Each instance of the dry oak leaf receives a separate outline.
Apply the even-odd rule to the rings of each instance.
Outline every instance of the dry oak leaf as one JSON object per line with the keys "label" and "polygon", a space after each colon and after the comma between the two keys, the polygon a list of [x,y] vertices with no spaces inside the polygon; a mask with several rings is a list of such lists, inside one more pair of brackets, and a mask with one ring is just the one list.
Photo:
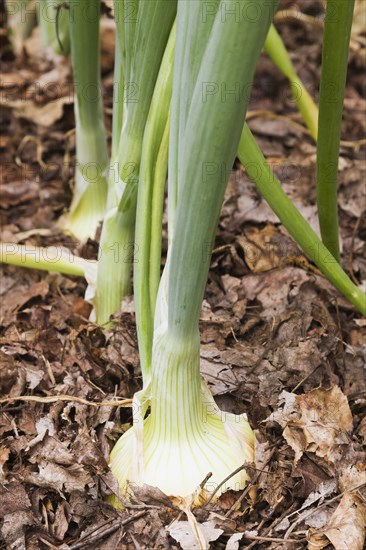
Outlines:
{"label": "dry oak leaf", "polygon": [[305,451],[314,453],[318,456],[323,458],[330,464],[336,463],[341,457],[341,446],[348,443],[348,432],[352,431],[352,414],[346,397],[338,386],[333,386],[329,389],[317,388],[305,394],[297,395],[286,392],[280,393],[280,398],[283,402],[283,407],[272,414],[268,420],[272,420],[278,423],[284,428],[283,435],[287,442],[295,452],[294,465],[296,465]]}
{"label": "dry oak leaf", "polygon": [[320,550],[328,546],[330,541],[336,550],[361,550],[364,548],[366,523],[366,508],[363,502],[356,494],[350,493],[345,493],[326,527],[322,531],[310,530],[310,534],[308,542],[308,550]]}
{"label": "dry oak leaf", "polygon": [[193,524],[192,521],[181,521],[175,520],[168,529],[170,536],[176,540],[184,550],[208,550],[210,547],[210,542],[217,540],[224,531],[215,527],[215,523],[213,521],[209,521],[202,523],[197,522],[192,514]]}
{"label": "dry oak leaf", "polygon": [[366,464],[360,462],[355,464],[347,466],[342,472],[340,476],[339,483],[339,487],[341,491],[346,491],[351,492],[352,488],[358,487],[362,485],[366,485]]}

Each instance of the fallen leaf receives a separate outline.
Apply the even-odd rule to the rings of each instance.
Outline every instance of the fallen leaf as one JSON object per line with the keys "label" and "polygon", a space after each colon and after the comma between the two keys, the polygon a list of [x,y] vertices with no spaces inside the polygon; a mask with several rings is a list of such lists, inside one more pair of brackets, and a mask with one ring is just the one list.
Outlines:
{"label": "fallen leaf", "polygon": [[7,545],[6,547],[10,549],[17,549],[21,550],[26,548],[25,541],[25,531],[27,526],[34,524],[32,513],[24,510],[19,510],[3,516],[3,523],[1,529],[1,534],[3,539]]}
{"label": "fallen leaf", "polygon": [[244,234],[238,237],[237,240],[244,255],[246,264],[252,272],[258,272],[267,271],[277,267],[280,265],[281,261],[276,252],[276,248],[272,242],[272,238],[278,231],[274,225],[268,224],[263,228],[257,227],[258,226],[251,227],[245,230]]}
{"label": "fallen leaf", "polygon": [[263,308],[262,317],[272,321],[275,316],[286,310],[290,301],[290,291],[292,296],[295,294],[304,282],[309,280],[310,276],[302,269],[291,267],[286,267],[277,270],[259,273],[251,274],[242,279],[242,285],[246,298],[251,301],[256,299],[262,304]]}
{"label": "fallen leaf", "polygon": [[228,539],[225,550],[239,550],[239,541],[243,538],[244,534],[245,533],[235,533]]}
{"label": "fallen leaf", "polygon": [[55,513],[55,517],[54,521],[51,525],[51,531],[55,538],[61,541],[64,539],[64,536],[69,526],[68,513],[69,506],[66,502],[62,502],[58,504]]}
{"label": "fallen leaf", "polygon": [[33,101],[13,100],[6,100],[2,103],[7,107],[13,109],[14,115],[18,118],[24,118],[44,127],[50,127],[63,116],[64,106],[67,105],[73,104],[73,97],[63,96],[42,106],[36,105]]}
{"label": "fallen leaf", "polygon": [[339,486],[341,491],[346,491],[350,492],[354,488],[366,484],[366,465],[361,463],[357,463],[356,465],[350,465],[342,471],[339,482]]}
{"label": "fallen leaf", "polygon": [[224,531],[215,527],[215,523],[211,521],[202,523],[196,522],[196,529],[193,528],[191,522],[185,521],[177,521],[176,519],[170,527],[168,531],[170,535],[178,542],[184,550],[209,550],[209,543],[218,539]]}
{"label": "fallen leaf", "polygon": [[310,532],[308,548],[312,550],[320,550],[325,547],[331,542],[336,550],[362,550],[365,540],[366,518],[366,509],[364,504],[360,498],[356,495],[351,493],[345,493],[325,529],[320,532],[311,530]]}
{"label": "fallen leaf", "polygon": [[86,485],[92,483],[92,478],[85,471],[81,465],[75,464],[67,468],[50,462],[42,461],[38,464],[39,473],[29,473],[27,477],[27,481],[41,487],[51,487],[60,492],[64,490],[69,493],[73,491],[84,491]]}
{"label": "fallen leaf", "polygon": [[[333,493],[337,490],[337,483],[335,479],[330,480],[325,482],[320,483],[316,491],[313,491],[307,498],[299,511],[309,507],[316,502],[320,504],[324,501],[324,499]],[[326,508],[323,508],[319,510],[315,509],[313,514],[306,518],[305,522],[308,526],[313,527],[320,529],[324,527],[328,522],[331,516],[332,511]]]}
{"label": "fallen leaf", "polygon": [[36,371],[29,369],[31,368],[27,368],[25,369],[26,375],[26,380],[29,387],[29,389],[33,390],[34,389],[38,386],[41,381],[43,377],[44,373],[43,371]]}
{"label": "fallen leaf", "polygon": [[280,398],[283,402],[282,408],[272,414],[269,419],[277,422],[284,428],[283,435],[287,442],[295,452],[294,466],[298,462],[304,452],[312,452],[325,459],[328,463],[333,464],[339,460],[341,455],[340,446],[348,444],[347,432],[351,432],[353,423],[352,414],[347,399],[338,386],[333,386],[329,389],[318,388],[304,394],[297,395],[286,392],[281,393]]}
{"label": "fallen leaf", "polygon": [[[1,183],[0,187],[1,201],[1,206],[5,209],[32,201],[36,200],[39,195],[39,187],[38,183],[34,181],[13,179],[11,175],[6,175],[6,166],[4,169],[4,183]],[[10,254],[12,254],[11,246],[10,248]]]}
{"label": "fallen leaf", "polygon": [[275,468],[273,462],[270,466],[273,451],[266,441],[261,442],[262,437],[259,431],[255,429],[255,467],[257,472],[262,472],[258,480],[258,486],[261,491],[261,499],[262,499],[269,503],[272,508],[275,508],[282,500],[286,490],[286,468],[278,463]]}
{"label": "fallen leaf", "polygon": [[0,446],[0,481],[4,479],[5,478],[4,474],[4,470],[3,467],[6,463],[9,457],[10,453],[10,449],[3,446]]}
{"label": "fallen leaf", "polygon": [[10,483],[2,485],[0,493],[0,505],[1,515],[4,516],[14,513],[12,512],[27,511],[30,507],[30,502],[25,490],[24,486],[19,483],[14,481]]}
{"label": "fallen leaf", "polygon": [[296,495],[301,498],[306,498],[305,502],[315,493],[322,493],[328,485],[329,482],[331,486],[332,479],[335,483],[335,489],[338,489],[335,478],[330,478],[331,473],[327,473],[324,464],[317,464],[318,461],[311,460],[311,456],[304,454],[292,472],[292,478],[299,478],[299,483],[296,484]]}
{"label": "fallen leaf", "polygon": [[[69,466],[75,463],[76,459],[73,453],[68,450],[67,446],[54,437],[48,435],[38,443],[40,444],[35,446],[30,455],[29,462],[36,464],[41,462],[42,459],[49,463],[53,463],[65,466]],[[38,422],[37,424],[37,430],[38,428]]]}
{"label": "fallen leaf", "polygon": [[302,133],[302,130],[295,126],[288,120],[284,120],[283,118],[271,119],[272,118],[259,117],[255,118],[253,117],[250,121],[250,127],[252,132],[261,134],[262,135],[278,137],[278,138],[287,136],[289,133],[300,134]]}
{"label": "fallen leaf", "polygon": [[[6,326],[10,324],[15,320],[17,311],[33,298],[38,297],[44,297],[48,294],[49,288],[49,283],[44,279],[39,282],[34,283],[29,286],[21,283],[21,282],[12,288],[12,291],[7,293],[2,300],[0,316],[0,322]],[[3,351],[8,354],[3,346]]]}

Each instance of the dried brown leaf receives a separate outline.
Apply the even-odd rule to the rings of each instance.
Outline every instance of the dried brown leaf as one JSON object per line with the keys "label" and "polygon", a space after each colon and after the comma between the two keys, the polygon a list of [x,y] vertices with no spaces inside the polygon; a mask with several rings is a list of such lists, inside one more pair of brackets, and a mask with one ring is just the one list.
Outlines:
{"label": "dried brown leaf", "polygon": [[262,304],[263,308],[262,317],[271,321],[288,307],[290,291],[292,296],[298,292],[298,288],[306,281],[309,280],[309,276],[304,270],[292,267],[285,267],[277,270],[248,275],[242,280],[242,284],[245,295],[248,300],[252,300],[256,299]]}
{"label": "dried brown leaf", "polygon": [[64,490],[69,493],[73,491],[84,491],[86,485],[94,483],[91,477],[80,464],[74,464],[67,468],[47,461],[41,461],[38,465],[39,472],[37,473],[30,472],[27,476],[27,481],[41,487],[52,488],[60,492]]}
{"label": "dried brown leaf", "polygon": [[339,481],[339,486],[341,491],[350,491],[354,488],[358,487],[364,484],[366,485],[366,463],[358,463],[356,464],[347,466],[342,472]]}
{"label": "dried brown leaf", "polygon": [[280,397],[284,401],[283,407],[271,415],[269,419],[277,421],[284,429],[283,436],[295,452],[295,466],[305,451],[312,452],[321,457],[332,465],[340,459],[340,450],[342,445],[348,444],[348,434],[352,429],[352,414],[346,397],[338,386],[333,386],[329,389],[318,388],[304,394],[299,395],[283,392]]}
{"label": "dried brown leaf", "polygon": [[325,529],[321,531],[310,530],[310,533],[308,546],[309,550],[320,550],[325,547],[331,542],[336,550],[362,550],[365,540],[366,518],[366,509],[364,504],[360,498],[356,495],[351,493],[345,493]]}
{"label": "dried brown leaf", "polygon": [[25,541],[25,531],[27,526],[33,524],[34,520],[31,512],[23,510],[20,510],[7,514],[3,518],[3,523],[0,531],[4,541],[7,543],[7,548],[22,550],[26,548]]}
{"label": "dried brown leaf", "polygon": [[27,495],[24,487],[18,482],[14,481],[7,484],[1,485],[0,496],[0,512],[2,516],[8,515],[14,512],[23,511],[27,511],[30,507],[30,502]]}
{"label": "dried brown leaf", "polygon": [[5,106],[12,108],[16,117],[20,118],[24,118],[44,127],[50,127],[63,116],[65,105],[69,105],[73,103],[73,97],[63,96],[41,106],[37,105],[33,101],[15,100],[5,102]]}
{"label": "dried brown leaf", "polygon": [[169,533],[181,546],[183,550],[208,550],[211,542],[217,540],[224,531],[215,527],[215,523],[212,521],[201,523],[196,522],[195,527],[191,522],[185,521],[179,521],[175,520],[169,529]]}

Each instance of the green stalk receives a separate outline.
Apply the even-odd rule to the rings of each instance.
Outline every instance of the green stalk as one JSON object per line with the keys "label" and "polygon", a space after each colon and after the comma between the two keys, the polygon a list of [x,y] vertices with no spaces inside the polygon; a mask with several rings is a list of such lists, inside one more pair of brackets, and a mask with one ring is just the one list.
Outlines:
{"label": "green stalk", "polygon": [[[186,32],[176,44],[175,63],[175,92],[172,99],[172,111],[179,110],[180,116],[172,119],[171,124],[169,148],[168,211],[168,234],[170,243],[174,231],[175,217],[178,201],[178,173],[180,169],[178,165],[178,149],[183,146],[185,123],[185,118],[189,110],[193,88],[200,66],[201,58],[194,53],[206,44],[214,23],[214,14],[219,10],[220,0],[214,0],[201,6],[201,19],[204,19],[204,25],[200,24],[200,20],[195,14],[194,10],[190,11],[185,9],[183,1],[178,3],[178,11],[181,25],[185,28]],[[217,83],[205,83],[204,86],[212,87],[216,90]],[[189,58],[189,63],[185,61]]]}
{"label": "green stalk", "polygon": [[306,89],[304,84],[297,74],[281,37],[272,23],[264,45],[265,51],[282,73],[286,76],[290,83],[293,94],[298,107],[309,130],[314,140],[317,141],[318,129],[318,109],[314,101]]}
{"label": "green stalk", "polygon": [[161,62],[176,13],[176,0],[133,1],[126,4],[127,11],[115,0],[115,7],[121,15],[116,18],[117,33],[124,45],[123,63],[124,73],[124,90],[123,121],[114,128],[121,128],[119,139],[112,147],[114,151],[118,150],[109,181],[107,209],[107,217],[114,232],[111,236],[107,228],[102,230],[100,247],[102,251],[98,269],[97,300],[97,323],[106,323],[111,315],[119,309],[123,299],[130,291],[131,261],[134,257],[134,251],[126,257],[123,248],[118,255],[118,262],[113,261],[114,253],[110,251],[110,243],[129,248],[133,247],[138,185],[144,130]]}
{"label": "green stalk", "polygon": [[331,282],[362,314],[366,316],[366,296],[349,278],[327,248],[288,197],[283,190],[280,183],[267,163],[248,126],[245,123],[238,150],[238,156],[250,177],[256,185],[258,189],[290,234],[308,256]]}
{"label": "green stalk", "polygon": [[340,262],[337,192],[337,184],[339,153],[343,105],[347,71],[347,62],[354,6],[354,0],[327,0],[324,34],[321,78],[320,87],[319,114],[319,132],[317,150],[317,201],[320,227],[322,239],[325,245],[337,261]]}
{"label": "green stalk", "polygon": [[[223,22],[219,13],[215,19],[212,27],[209,45],[201,62],[198,82],[201,86],[196,83],[189,105],[189,112],[182,130],[183,134],[179,146],[181,157],[178,161],[178,175],[171,175],[178,179],[178,204],[175,216],[174,227],[179,227],[179,232],[174,229],[169,276],[169,329],[173,334],[177,333],[187,335],[197,328],[210,261],[210,253],[203,253],[204,249],[212,249],[220,211],[228,177],[236,152],[236,145],[239,141],[248,98],[238,90],[237,82],[250,86],[258,57],[258,44],[262,47],[271,22],[270,11],[278,2],[258,1],[262,14],[261,25],[253,24],[245,27],[245,35],[240,40],[234,30],[232,36],[226,36],[225,47],[219,49],[214,37],[220,36],[219,29]],[[201,95],[206,83],[219,83],[219,89],[206,89],[206,97]],[[226,74],[227,59],[231,59],[231,71],[225,80],[222,75]],[[233,128],[230,140],[219,128]],[[243,40],[242,56],[237,55],[236,48]],[[235,6],[235,2],[229,2],[224,9]],[[191,58],[196,55],[195,50],[191,48]],[[226,17],[225,22],[229,27],[229,20],[233,17]],[[246,1],[242,1],[242,8],[246,8]],[[213,79],[213,65],[217,71]],[[211,117],[202,113],[215,113]]]}
{"label": "green stalk", "polygon": [[15,53],[19,53],[23,46],[24,41],[31,35],[32,31],[36,24],[37,18],[35,0],[6,0],[5,4],[7,15],[7,24],[9,31],[9,36]]}
{"label": "green stalk", "polygon": [[74,191],[69,213],[61,221],[62,226],[82,241],[95,237],[96,230],[104,215],[106,203],[107,189],[107,182],[106,177],[109,164],[109,159],[104,121],[100,67],[99,23],[100,9],[100,0],[90,0],[85,4],[77,0],[70,0],[69,4],[70,14],[70,31],[72,64],[73,68],[75,93],[74,105],[76,128],[76,167]]}
{"label": "green stalk", "polygon": [[38,20],[41,33],[41,42],[43,47],[50,47],[56,54],[68,56],[70,50],[69,21],[69,15],[66,8],[61,5],[66,3],[62,0],[38,0],[37,5]]}
{"label": "green stalk", "polygon": [[116,27],[115,52],[114,67],[114,83],[113,104],[112,127],[112,164],[116,160],[119,147],[119,142],[123,120],[124,94],[126,63],[125,38],[125,29],[122,23],[124,15],[124,0],[120,0],[114,4],[115,20],[117,22]]}
{"label": "green stalk", "polygon": [[120,310],[123,298],[131,293],[131,264],[134,259],[135,250],[134,243],[134,212],[130,211],[126,214],[115,209],[109,211],[104,218],[99,248],[97,288],[96,295],[96,314],[97,324],[106,325],[109,321],[110,316]]}
{"label": "green stalk", "polygon": [[[133,244],[134,233],[133,228],[133,222],[118,212],[117,207],[118,201],[115,195],[115,185],[118,180],[117,159],[124,112],[124,94],[126,63],[124,14],[125,10],[124,0],[114,2],[114,7],[116,26],[116,33],[114,71],[113,111],[112,120],[112,143],[111,164],[109,172],[106,212],[103,222],[99,248],[99,269],[102,274],[97,280],[96,318],[99,323],[105,325],[109,320],[110,315],[116,312],[120,309],[123,297],[129,294],[131,289],[130,280],[130,258],[134,255]],[[113,283],[110,277],[113,273]]]}
{"label": "green stalk", "polygon": [[70,251],[57,247],[38,247],[30,245],[22,245],[11,243],[2,243],[0,245],[0,263],[33,269],[55,272],[75,276],[85,276],[86,271],[96,263],[74,256]]}
{"label": "green stalk", "polygon": [[162,223],[165,184],[167,172],[169,131],[169,113],[172,89],[174,56],[176,33],[176,27],[174,23],[167,45],[161,65],[145,128],[139,181],[136,226],[136,242],[138,254],[138,261],[134,267],[134,294],[141,367],[145,385],[150,376],[155,306],[160,278]]}
{"label": "green stalk", "polygon": [[[149,401],[152,410],[145,421],[139,410],[134,415],[134,426],[118,442],[111,455],[111,468],[123,489],[127,480],[157,486],[168,495],[191,496],[210,471],[214,474],[204,489],[210,492],[227,476],[244,463],[253,459],[253,434],[245,416],[226,415],[225,420],[200,376],[199,317],[210,259],[202,251],[212,246],[229,172],[235,157],[247,105],[247,97],[241,91],[251,85],[256,64],[278,1],[257,0],[262,16],[254,23],[243,17],[225,16],[226,12],[237,9],[238,2],[223,0],[214,4],[208,20],[203,17],[203,10],[208,4],[203,0],[192,2],[180,0],[178,5],[177,26],[177,46],[174,73],[170,153],[174,157],[169,164],[177,172],[168,174],[173,179],[173,191],[167,201],[173,201],[169,209],[170,238],[167,260],[160,283],[155,311],[151,376],[134,402],[143,404],[143,413]],[[241,489],[247,480],[246,471],[239,471],[224,488]],[[202,96],[208,82],[219,85],[215,92]],[[238,6],[245,12],[251,2],[244,0]]]}

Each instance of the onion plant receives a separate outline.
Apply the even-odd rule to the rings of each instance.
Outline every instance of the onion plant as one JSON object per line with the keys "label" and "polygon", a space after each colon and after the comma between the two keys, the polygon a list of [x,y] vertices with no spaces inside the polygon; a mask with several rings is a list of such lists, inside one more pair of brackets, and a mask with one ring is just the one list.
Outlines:
{"label": "onion plant", "polygon": [[123,107],[116,108],[122,117],[122,121],[116,120],[113,126],[112,149],[115,155],[112,159],[108,191],[107,208],[104,219],[100,243],[97,291],[97,322],[103,324],[108,322],[110,316],[120,308],[123,297],[130,292],[131,268],[136,251],[134,245],[134,236],[137,196],[137,188],[139,176],[143,136],[151,101],[163,56],[176,14],[176,0],[161,0],[147,1],[131,0],[128,4],[115,0],[115,8],[118,43],[121,51],[117,59],[119,66],[116,71],[117,76],[123,73],[122,80],[115,90],[115,99],[121,100],[121,84],[123,91]]}
{"label": "onion plant", "polygon": [[271,25],[264,45],[264,49],[266,53],[285,76],[289,80],[294,98],[313,139],[316,141],[318,133],[318,109],[314,101],[300,78],[296,72],[286,48],[279,34],[274,25]]}
{"label": "onion plant", "polygon": [[362,314],[366,316],[366,296],[351,280],[341,267],[335,258],[308,223],[283,190],[280,183],[267,163],[248,126],[245,123],[238,150],[238,156],[250,177],[253,181],[264,198],[294,239],[308,256],[332,283]]}
{"label": "onion plant", "polygon": [[320,228],[323,242],[336,260],[340,261],[338,216],[337,195],[337,187],[338,165],[343,105],[346,80],[348,55],[354,7],[355,0],[328,0],[327,4],[324,31],[322,64],[319,107],[319,135],[317,149],[317,200]]}
{"label": "onion plant", "polygon": [[74,87],[74,107],[76,131],[76,164],[72,202],[69,211],[66,216],[61,219],[61,226],[82,241],[95,237],[96,230],[103,217],[105,212],[107,193],[107,180],[109,165],[109,157],[104,120],[101,79],[100,74],[100,47],[99,40],[100,0],[91,0],[84,2],[77,0],[69,0],[68,4],[69,28]]}
{"label": "onion plant", "polygon": [[[97,281],[97,318],[102,324],[119,308],[123,295],[129,292],[130,270],[136,219],[137,260],[134,264],[134,291],[139,346],[144,388],[134,396],[133,427],[122,436],[111,453],[111,468],[124,492],[129,482],[157,486],[168,495],[206,497],[226,478],[216,496],[229,488],[242,489],[248,479],[244,464],[253,460],[253,433],[245,416],[221,412],[200,375],[199,318],[216,230],[227,181],[236,153],[260,191],[292,236],[327,277],[362,313],[366,315],[366,297],[348,278],[332,252],[321,241],[286,195],[265,160],[247,125],[243,127],[247,105],[246,93],[232,93],[239,85],[242,92],[251,85],[257,60],[267,35],[266,49],[288,77],[294,80],[293,69],[276,34],[269,29],[278,0],[256,0],[262,16],[254,22],[244,16],[252,1],[241,0],[239,18],[231,16],[238,4],[235,0],[178,0],[177,27],[173,23],[176,13],[176,2],[134,0],[134,19],[128,21],[124,3],[116,0],[115,9],[117,28],[112,148],[112,168],[109,178],[107,204],[98,264],[79,259],[64,251],[46,249],[5,243],[0,246],[0,262],[86,277],[92,285]],[[98,55],[98,23],[83,20],[77,7],[84,4],[71,0],[70,34],[76,87],[77,154],[82,166],[89,162],[87,153],[92,151],[95,159],[102,149],[104,161],[106,153],[101,101],[94,105],[95,121],[78,90],[78,83],[97,83],[100,90]],[[167,164],[169,168],[168,189],[168,252],[165,267],[160,278],[162,217]],[[80,44],[88,45],[92,68],[86,68]],[[303,111],[314,109],[304,95]],[[337,151],[332,143],[331,153],[338,160],[339,137]],[[94,196],[89,196],[85,203],[92,209]],[[88,2],[99,13],[98,0]],[[318,163],[325,153],[319,144]],[[85,198],[92,186],[85,184]],[[319,141],[321,132],[325,130],[320,118]]]}
{"label": "onion plant", "polygon": [[73,276],[85,276],[86,271],[92,266],[95,270],[96,262],[78,257],[74,255],[69,251],[60,247],[38,247],[31,245],[21,245],[14,243],[0,243],[0,262],[20,267],[25,267],[33,269],[57,272]]}
{"label": "onion plant", "polygon": [[[69,17],[67,13],[66,6],[69,2],[64,2],[64,0],[37,0],[37,13],[40,30],[42,46],[50,48],[57,54],[62,55],[68,55],[70,50],[69,23]],[[80,2],[85,6],[87,2]]]}
{"label": "onion plant", "polygon": [[[168,214],[169,240],[167,261],[160,283],[155,310],[153,339],[151,353],[151,370],[147,369],[147,380],[141,393],[135,396],[134,426],[122,436],[111,453],[111,467],[123,490],[127,481],[157,486],[167,494],[185,497],[193,494],[211,471],[212,476],[204,487],[209,493],[236,469],[253,459],[253,433],[244,415],[224,414],[218,409],[209,390],[200,378],[200,351],[198,322],[210,261],[210,254],[202,254],[208,243],[212,247],[230,168],[234,160],[247,106],[246,94],[241,94],[239,102],[234,94],[210,94],[208,84],[216,83],[232,91],[238,81],[243,88],[251,84],[256,63],[278,1],[258,0],[262,15],[255,23],[242,16],[239,21],[225,15],[227,9],[235,7],[235,2],[220,0],[210,3],[215,9],[203,17],[205,2],[178,0],[177,31],[169,152]],[[243,468],[226,483],[222,490],[243,488],[248,477]],[[137,217],[145,216],[147,212],[138,210]],[[245,9],[249,2],[243,0],[240,4]],[[151,407],[149,415],[144,419],[147,407]]]}
{"label": "onion plant", "polygon": [[31,34],[34,27],[35,27],[37,18],[36,13],[36,0],[6,0],[5,4],[7,16],[7,24],[9,31],[9,36],[15,53],[19,53],[21,50],[24,42]]}
{"label": "onion plant", "polygon": [[[136,238],[138,261],[135,265],[135,301],[143,369],[150,363],[149,352],[153,329],[154,303],[159,281],[160,248],[161,236],[160,232],[161,202],[166,162],[168,131],[167,116],[171,83],[171,62],[174,46],[174,37],[172,32],[160,67],[153,102],[149,103],[151,87],[148,91],[148,97],[137,95],[139,85],[134,81],[125,81],[126,75],[134,71],[133,65],[135,43],[133,37],[137,27],[137,16],[146,15],[137,1],[127,16],[123,1],[114,3],[117,26],[115,66],[115,90],[113,106],[112,170],[110,178],[108,215],[104,226],[99,265],[104,275],[99,277],[99,322],[104,323],[110,315],[119,309],[122,297],[130,291],[130,269],[133,256],[134,210],[132,203],[126,214],[118,201],[121,185],[118,160],[123,157],[120,151],[120,137],[128,132],[129,125],[126,121],[131,115],[130,99],[143,100],[145,108],[150,104],[144,140],[145,146],[141,156],[148,161],[142,163],[139,175],[144,182],[139,192],[139,208],[147,214],[138,218]],[[359,309],[363,312],[363,296],[356,291],[356,298],[352,297],[355,289],[343,271],[339,272],[338,282],[333,276],[332,265],[324,265],[325,260],[334,257],[321,242],[279,186],[273,187],[276,179],[255,146],[249,129],[245,128],[249,153],[240,145],[238,155],[251,172],[251,176],[264,196],[287,228],[307,254],[330,279]],[[92,84],[94,91],[100,88],[98,53],[96,46],[90,50],[94,54],[84,64],[81,43],[88,44],[94,32],[98,35],[98,2],[94,1],[83,7],[83,14],[89,17],[80,17],[77,2],[71,3],[72,20],[71,33],[74,37],[73,60],[77,94],[75,99],[77,142],[77,149],[82,152],[81,158],[87,158],[88,149],[85,145],[89,140],[100,145],[90,147],[94,152],[94,159],[98,156],[107,158],[102,116],[102,106],[100,100],[95,111],[99,116],[93,117],[93,110],[80,91]],[[291,80],[298,83],[302,93],[298,95],[299,100],[306,99],[302,106],[309,129],[314,119],[315,107],[296,74],[282,40],[272,24],[266,38],[265,49],[283,73]],[[83,184],[77,185],[69,220],[79,221],[85,235],[81,212],[94,219],[94,229],[97,223],[93,204],[99,201],[101,217],[104,204],[105,188],[103,179],[99,187],[87,184],[82,176],[87,172],[78,158],[77,182],[81,180]],[[172,228],[176,201],[173,197],[177,190],[170,188],[170,227]],[[134,196],[137,176],[124,187],[124,193]],[[22,257],[22,266],[37,267],[26,256]],[[206,18],[213,6],[203,5],[202,16]],[[139,37],[143,40],[145,29],[140,23]],[[130,171],[138,166],[132,162],[127,164]],[[152,200],[151,215],[147,206]],[[145,240],[146,234],[150,235],[150,241]],[[144,282],[150,279],[148,289]],[[322,267],[319,262],[319,258],[324,260]],[[160,62],[155,59],[154,64],[158,66]],[[169,22],[173,18],[169,12]],[[259,171],[252,168],[258,165]],[[144,80],[140,71],[139,78]]]}
{"label": "onion plant", "polygon": [[165,185],[168,165],[168,152],[170,117],[170,109],[173,80],[173,70],[176,35],[176,27],[174,23],[165,52],[150,107],[144,133],[139,180],[135,240],[137,249],[139,253],[138,260],[134,266],[134,297],[141,367],[144,384],[148,382],[150,376],[155,306],[160,280],[162,231],[162,221]]}

